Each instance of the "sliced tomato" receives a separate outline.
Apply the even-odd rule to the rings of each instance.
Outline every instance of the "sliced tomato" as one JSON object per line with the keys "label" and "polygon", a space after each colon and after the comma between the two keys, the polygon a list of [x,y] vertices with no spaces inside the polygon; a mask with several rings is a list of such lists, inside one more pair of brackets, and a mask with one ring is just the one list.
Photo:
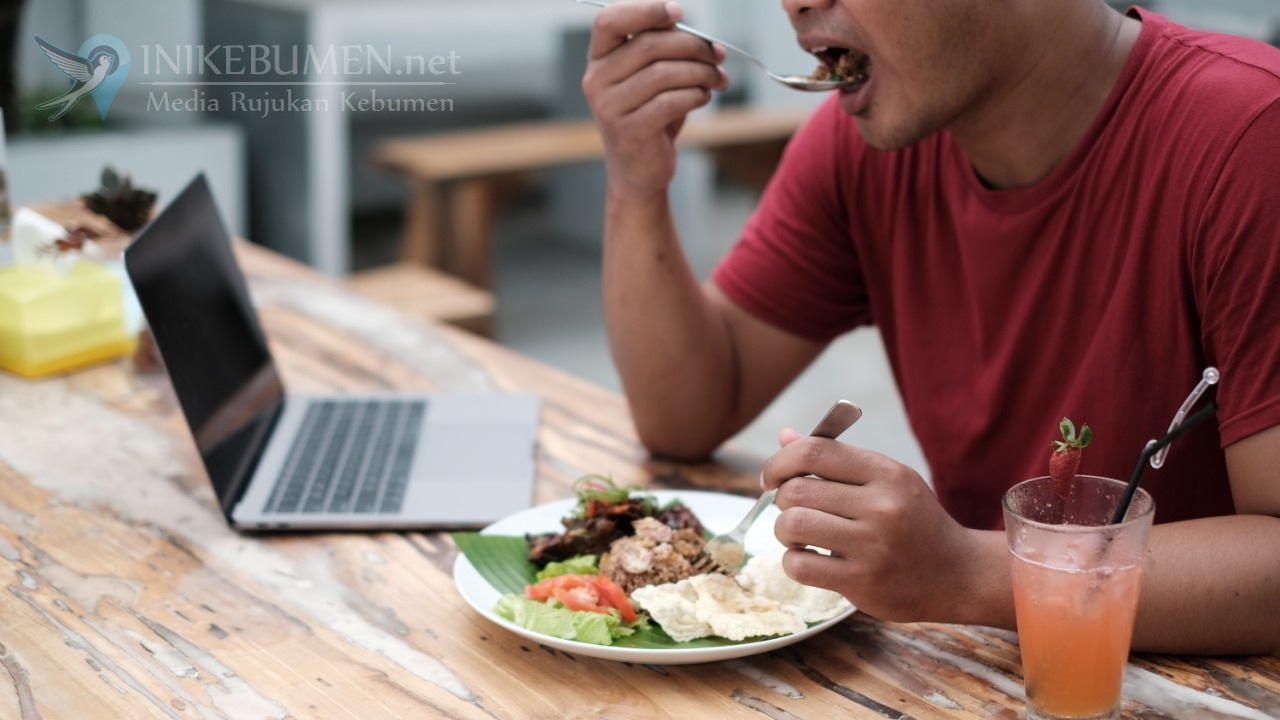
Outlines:
{"label": "sliced tomato", "polygon": [[626,594],[619,586],[607,577],[602,575],[594,575],[568,574],[545,579],[534,585],[527,585],[524,590],[525,596],[541,602],[554,597],[570,610],[592,612],[607,614],[611,608],[616,608],[624,622],[631,623],[636,621],[637,615]]}
{"label": "sliced tomato", "polygon": [[625,623],[632,623],[636,621],[637,615],[628,597],[623,589],[606,576],[599,574],[596,578],[595,588],[603,602],[619,610],[621,618]]}
{"label": "sliced tomato", "polygon": [[555,578],[549,578],[534,585],[526,585],[524,591],[525,596],[531,599],[539,601],[545,601],[552,596],[552,586],[548,581]]}
{"label": "sliced tomato", "polygon": [[592,612],[604,614],[608,614],[609,606],[601,603],[600,595],[593,585],[587,584],[563,584],[554,590],[555,597],[570,610]]}
{"label": "sliced tomato", "polygon": [[[594,576],[574,574],[567,574],[544,579],[535,585],[525,586],[525,596],[535,600],[544,601],[554,596],[562,602],[566,602],[559,596],[570,591],[592,586],[594,582]],[[585,609],[583,608],[569,608],[573,609]]]}

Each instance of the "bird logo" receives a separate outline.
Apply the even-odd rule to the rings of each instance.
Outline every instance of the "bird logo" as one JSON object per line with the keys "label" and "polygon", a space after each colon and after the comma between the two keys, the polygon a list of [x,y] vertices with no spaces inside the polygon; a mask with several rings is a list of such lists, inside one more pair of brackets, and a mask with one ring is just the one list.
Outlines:
{"label": "bird logo", "polygon": [[36,105],[37,110],[56,109],[48,121],[55,121],[67,114],[80,100],[87,96],[92,97],[99,109],[101,117],[105,120],[108,108],[124,82],[128,72],[129,56],[126,46],[116,37],[109,35],[95,35],[84,42],[76,54],[60,49],[37,35],[35,41],[53,65],[71,81],[69,90],[56,98]]}

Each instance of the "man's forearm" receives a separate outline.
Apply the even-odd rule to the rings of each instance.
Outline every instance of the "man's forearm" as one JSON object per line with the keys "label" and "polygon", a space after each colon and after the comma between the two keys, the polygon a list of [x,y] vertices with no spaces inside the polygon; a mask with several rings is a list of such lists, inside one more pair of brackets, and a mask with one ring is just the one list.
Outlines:
{"label": "man's forearm", "polygon": [[1158,525],[1153,529],[1150,563],[1147,568],[1133,645],[1135,650],[1187,654],[1252,654],[1273,652],[1280,648],[1280,518],[1257,515],[1234,515]]}
{"label": "man's forearm", "polygon": [[665,193],[649,198],[621,197],[611,193],[606,206],[603,282],[603,302],[610,347],[640,435],[646,446],[657,453],[691,459],[703,457],[727,437],[728,414],[736,380],[731,343],[725,326],[707,300],[683,252]]}
{"label": "man's forearm", "polygon": [[[1134,651],[1202,655],[1271,653],[1280,648],[1280,519],[1256,515],[1232,515],[1154,526],[1133,642]],[[1014,629],[1013,596],[1009,577],[1007,545],[1002,532],[975,532],[969,574],[974,584],[952,595],[960,605],[952,608],[942,620]]]}

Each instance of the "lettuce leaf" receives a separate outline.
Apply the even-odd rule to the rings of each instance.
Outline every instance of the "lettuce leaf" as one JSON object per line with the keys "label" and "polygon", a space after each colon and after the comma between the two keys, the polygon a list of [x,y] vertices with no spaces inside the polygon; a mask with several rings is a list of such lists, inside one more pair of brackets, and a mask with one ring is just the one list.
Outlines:
{"label": "lettuce leaf", "polygon": [[537,580],[541,581],[547,578],[568,574],[599,575],[598,562],[598,556],[593,554],[575,556],[561,562],[550,562],[541,570],[536,573]]}
{"label": "lettuce leaf", "polygon": [[562,639],[601,645],[612,645],[615,639],[632,634],[633,630],[623,624],[615,609],[608,614],[569,610],[553,600],[546,602],[537,601],[514,594],[507,594],[500,597],[493,611],[522,627],[538,633]]}

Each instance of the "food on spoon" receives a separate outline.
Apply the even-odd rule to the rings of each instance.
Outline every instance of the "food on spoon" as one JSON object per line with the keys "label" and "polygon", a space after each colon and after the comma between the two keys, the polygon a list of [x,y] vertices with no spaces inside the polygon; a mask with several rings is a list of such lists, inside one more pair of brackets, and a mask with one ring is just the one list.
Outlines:
{"label": "food on spoon", "polygon": [[1054,448],[1049,461],[1049,473],[1054,490],[1062,499],[1068,497],[1080,464],[1083,449],[1089,445],[1093,437],[1092,431],[1087,424],[1082,424],[1078,434],[1072,421],[1064,416],[1059,427],[1063,439],[1053,441],[1050,445]]}
{"label": "food on spoon", "polygon": [[820,59],[820,65],[808,78],[808,80],[848,83],[864,82],[867,78],[863,60],[852,51],[841,48],[818,47],[811,51]]}

